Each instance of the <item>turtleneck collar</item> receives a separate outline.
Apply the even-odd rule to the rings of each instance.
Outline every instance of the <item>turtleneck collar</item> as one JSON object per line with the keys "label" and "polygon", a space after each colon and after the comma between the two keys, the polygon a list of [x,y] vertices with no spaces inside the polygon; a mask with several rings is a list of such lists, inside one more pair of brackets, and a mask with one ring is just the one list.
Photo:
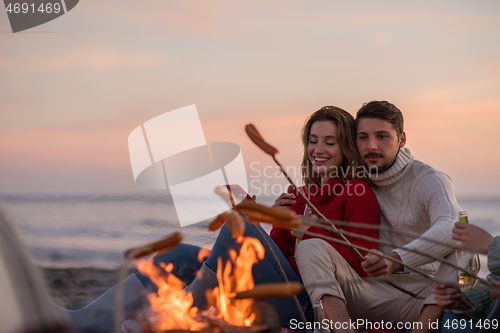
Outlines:
{"label": "turtleneck collar", "polygon": [[376,174],[371,174],[370,178],[376,186],[387,186],[392,184],[396,182],[401,179],[408,170],[408,166],[413,159],[413,157],[409,149],[403,146],[399,151],[393,164],[389,169],[382,173]]}

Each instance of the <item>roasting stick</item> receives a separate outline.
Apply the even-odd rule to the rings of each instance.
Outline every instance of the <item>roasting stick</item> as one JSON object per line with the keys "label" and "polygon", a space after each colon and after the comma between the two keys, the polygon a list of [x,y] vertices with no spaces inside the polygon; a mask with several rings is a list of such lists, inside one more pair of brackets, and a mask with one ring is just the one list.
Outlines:
{"label": "roasting stick", "polygon": [[[175,232],[164,238],[154,242],[142,246],[129,249],[124,252],[125,261],[120,272],[119,282],[123,281],[126,277],[129,265],[133,260],[153,253],[158,251],[162,251],[170,250],[181,242],[183,238],[179,232]],[[115,307],[115,332],[121,332],[122,312],[122,305],[124,297],[124,284],[118,284]]]}
{"label": "roasting stick", "polygon": [[[346,245],[350,244],[350,245],[355,247],[360,250],[366,251],[366,252],[374,254],[378,256],[389,260],[393,262],[401,265],[416,272],[416,273],[433,282],[438,283],[442,283],[427,274],[421,270],[410,265],[406,264],[399,260],[393,258],[387,255],[379,253],[374,250],[365,248],[365,247],[349,243],[342,240],[331,237],[325,236],[321,234],[305,231],[304,233],[321,239],[333,241],[340,244]],[[475,307],[462,295],[460,298],[462,301],[472,308]],[[387,283],[392,281],[386,281]],[[420,296],[422,299],[424,298]]]}
{"label": "roasting stick", "polygon": [[[293,181],[288,175],[281,164],[276,158],[275,155],[279,152],[276,148],[267,143],[260,134],[253,124],[248,124],[245,129],[247,134],[254,143],[265,152],[271,156],[280,169],[283,174],[294,188],[296,192],[309,206],[316,215],[322,218],[325,222],[329,224],[335,229],[337,229],[334,224],[330,223],[328,219],[312,204],[305,194],[300,191]],[[337,234],[355,254],[362,262],[366,260],[361,254],[355,247],[351,246],[352,245],[343,234],[337,232]],[[397,289],[417,299],[421,299],[422,297],[395,284],[389,281],[388,284]]]}
{"label": "roasting stick", "polygon": [[[485,279],[481,278],[476,274],[468,270],[457,265],[452,262],[436,256],[429,253],[406,247],[407,246],[398,246],[392,242],[386,241],[371,237],[350,232],[340,229],[339,232],[345,235],[365,240],[374,242],[385,245],[397,247],[404,250],[424,256],[440,262],[444,264],[454,268],[471,276],[490,288],[494,286]],[[329,227],[315,222],[311,222],[310,219],[304,218],[298,218],[302,220],[304,225],[307,225],[319,227],[325,230],[334,231]]]}
{"label": "roasting stick", "polygon": [[[362,278],[352,281],[349,282],[352,284],[358,284],[367,283],[384,282],[389,281],[390,278],[384,277],[369,277],[367,278]],[[329,286],[331,284],[323,283],[313,283],[309,285],[307,285],[312,287],[325,286],[325,285]],[[498,287],[493,286],[489,289],[490,293],[491,291],[500,292],[500,288]],[[437,282],[440,284],[451,285],[450,282],[440,281]]]}
{"label": "roasting stick", "polygon": [[[261,230],[254,225],[252,224],[255,229],[259,234],[264,241],[271,254],[275,260],[276,263],[282,275],[282,276],[286,283],[290,283],[282,266],[274,251],[271,246],[269,242]],[[307,324],[307,318],[306,318],[296,294],[295,293],[292,297],[294,301],[301,316],[302,320],[305,324]],[[306,329],[308,333],[311,333],[310,329],[306,325]]]}
{"label": "roasting stick", "polygon": [[[415,238],[413,239],[419,238],[424,241],[443,246],[447,247],[451,247],[456,250],[464,250],[475,253],[482,254],[486,253],[481,253],[460,245],[455,242],[445,242],[437,240],[410,232],[400,230],[396,230],[392,227],[379,225],[373,225],[355,222],[349,222],[337,220],[329,220],[329,221],[334,224],[340,226],[348,226],[366,229],[377,229],[383,231],[387,231],[404,236]],[[488,255],[488,259],[500,260],[500,256]],[[302,221],[306,221],[310,219],[305,217],[297,217]],[[387,244],[395,247],[402,248],[400,245],[393,243],[391,244]],[[343,233],[345,231],[339,231]]]}
{"label": "roasting stick", "polygon": [[[271,155],[276,164],[280,167],[280,169],[283,174],[294,188],[297,193],[306,203],[312,210],[315,214],[321,218],[326,222],[336,229],[335,225],[329,222],[329,221],[310,201],[307,197],[295,184],[284,169],[280,162],[276,159],[275,155],[279,152],[277,149],[267,143],[260,134],[253,124],[246,125],[246,131],[251,140],[258,146],[267,153]],[[366,260],[357,249],[351,248],[360,260]],[[350,243],[342,234],[338,234],[345,242]]]}
{"label": "roasting stick", "polygon": [[[309,218],[301,217],[302,216],[296,217],[293,212],[289,210],[285,211],[275,209],[255,203],[246,202],[248,203],[238,205],[235,209],[241,212],[248,212],[247,220],[252,221],[260,218],[264,223],[268,223],[292,230],[297,226],[296,221],[303,224],[317,226],[323,229],[334,231],[331,227],[316,222]],[[487,281],[482,280],[474,274],[441,258],[416,250],[404,247],[400,247],[407,250],[430,258],[434,260],[441,261],[461,271],[465,271],[467,273],[471,273],[471,275],[488,285]],[[337,231],[350,237],[351,236],[362,239],[393,246],[398,247],[396,244],[387,241],[383,241],[378,239],[346,231],[341,229]],[[288,218],[287,223],[280,222],[276,224],[271,217],[277,218],[279,216]],[[341,221],[330,221],[336,223],[341,223]],[[288,213],[286,216],[283,214]]]}

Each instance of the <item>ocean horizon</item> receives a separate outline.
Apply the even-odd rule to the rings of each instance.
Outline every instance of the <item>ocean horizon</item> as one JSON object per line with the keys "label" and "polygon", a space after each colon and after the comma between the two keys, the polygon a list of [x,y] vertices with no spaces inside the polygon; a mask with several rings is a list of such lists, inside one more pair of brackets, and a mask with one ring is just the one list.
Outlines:
{"label": "ocean horizon", "polygon": [[[184,227],[179,226],[171,197],[165,192],[142,192],[140,193],[48,193],[0,194],[0,201],[11,217],[18,230],[21,239],[27,247],[37,265],[44,267],[76,267],[117,268],[124,263],[123,253],[126,249],[148,243],[164,237],[175,231],[181,232],[185,242],[211,249],[219,232],[211,232],[207,230],[208,221]],[[483,228],[493,235],[500,235],[500,196],[475,196],[471,197],[459,196],[457,199],[462,209],[467,211],[470,222]],[[270,206],[275,200],[274,196],[260,196],[257,201]],[[488,273],[485,257],[482,255],[482,265],[480,275],[484,276]],[[265,229],[269,232],[270,226],[266,224]]]}

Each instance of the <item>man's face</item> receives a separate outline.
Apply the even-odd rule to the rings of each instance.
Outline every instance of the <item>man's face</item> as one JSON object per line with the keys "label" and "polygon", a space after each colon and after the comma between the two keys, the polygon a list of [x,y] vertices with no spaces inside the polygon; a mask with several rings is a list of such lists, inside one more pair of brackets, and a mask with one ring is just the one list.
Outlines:
{"label": "man's face", "polygon": [[400,148],[404,146],[406,142],[406,137],[404,132],[398,136],[396,131],[393,127],[392,124],[385,120],[374,118],[363,118],[359,120],[357,131],[357,145],[359,153],[367,167],[376,167],[379,173],[386,171],[393,163]]}

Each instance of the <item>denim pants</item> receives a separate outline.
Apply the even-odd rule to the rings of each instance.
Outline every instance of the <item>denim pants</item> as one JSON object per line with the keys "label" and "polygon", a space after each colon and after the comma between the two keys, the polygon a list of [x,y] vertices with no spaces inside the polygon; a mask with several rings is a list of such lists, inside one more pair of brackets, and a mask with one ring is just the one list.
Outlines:
{"label": "denim pants", "polygon": [[[284,282],[282,275],[275,260],[256,229],[259,228],[272,247],[289,281],[295,281],[302,282],[299,276],[292,268],[277,246],[265,231],[259,226],[246,223],[246,227],[245,236],[253,237],[259,239],[265,248],[265,258],[252,266],[253,279],[256,285],[265,283]],[[174,267],[172,273],[180,279],[187,285],[193,281],[202,264],[198,260],[198,253],[201,248],[190,244],[182,244],[168,252],[158,254],[153,258],[155,265],[159,266],[162,263],[172,263]],[[224,225],[219,234],[210,254],[206,260],[206,264],[212,271],[217,272],[218,258],[222,258],[223,266],[229,258],[229,249],[239,250],[239,244],[236,244],[228,228]],[[293,298],[277,298],[275,299],[265,299],[265,301],[271,303],[277,308],[280,318],[282,327],[290,328],[290,320],[295,319],[301,323],[301,317]],[[308,321],[313,321],[314,313],[307,293],[304,289],[297,297]],[[140,273],[136,273],[139,279],[150,292],[156,291],[156,288],[150,279]]]}

